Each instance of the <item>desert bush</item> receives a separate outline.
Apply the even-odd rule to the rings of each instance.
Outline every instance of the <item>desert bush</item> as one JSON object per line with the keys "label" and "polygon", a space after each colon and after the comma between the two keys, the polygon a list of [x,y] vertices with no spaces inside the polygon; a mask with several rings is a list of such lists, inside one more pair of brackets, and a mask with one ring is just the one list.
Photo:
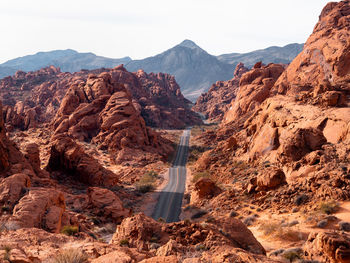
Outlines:
{"label": "desert bush", "polygon": [[139,192],[144,193],[149,192],[154,190],[154,184],[157,178],[158,178],[158,174],[157,173],[153,171],[150,171],[148,172],[140,178],[140,179],[136,184],[136,188]]}
{"label": "desert bush", "polygon": [[157,221],[161,223],[165,223],[166,222],[164,218],[160,217],[159,217]]}
{"label": "desert bush", "polygon": [[270,237],[282,240],[285,240],[294,242],[299,241],[304,239],[303,234],[299,231],[296,230],[291,227],[285,226],[287,227],[283,227],[281,223],[277,222],[266,222],[261,224],[260,223],[259,230],[263,232],[264,235]]}
{"label": "desert bush", "polygon": [[62,251],[52,259],[51,263],[83,263],[87,262],[88,258],[86,254],[80,250],[78,249],[67,249]]}
{"label": "desert bush", "polygon": [[195,183],[202,178],[209,178],[210,176],[209,172],[205,171],[201,171],[203,172],[197,172],[193,174],[192,182]]}
{"label": "desert bush", "polygon": [[282,256],[291,262],[293,262],[298,259],[302,259],[300,255],[295,252],[288,252],[286,253]]}
{"label": "desert bush", "polygon": [[124,239],[120,240],[119,244],[121,245],[119,246],[129,246],[129,240],[127,239]]}
{"label": "desert bush", "polygon": [[339,208],[339,204],[336,201],[332,200],[331,201],[323,202],[320,203],[319,208],[320,212],[324,213],[325,214],[332,214],[336,212]]}
{"label": "desert bush", "polygon": [[0,249],[5,251],[5,253],[3,257],[3,259],[9,261],[10,263],[10,252],[12,248],[9,246],[6,245],[4,246]]}
{"label": "desert bush", "polygon": [[66,235],[71,236],[79,232],[78,226],[64,226],[61,231],[61,233]]}
{"label": "desert bush", "polygon": [[202,146],[194,145],[189,148],[188,162],[191,163],[197,161],[200,156],[207,150],[210,149]]}
{"label": "desert bush", "polygon": [[142,192],[140,193],[145,193],[150,192],[154,190],[154,185],[149,183],[150,184],[138,184],[136,187],[137,191]]}

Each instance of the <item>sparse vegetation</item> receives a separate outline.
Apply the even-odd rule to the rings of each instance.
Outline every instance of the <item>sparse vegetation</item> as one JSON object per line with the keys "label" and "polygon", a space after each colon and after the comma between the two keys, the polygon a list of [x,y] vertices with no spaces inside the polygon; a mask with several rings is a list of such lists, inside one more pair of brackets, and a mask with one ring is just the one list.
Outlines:
{"label": "sparse vegetation", "polygon": [[336,212],[339,208],[339,204],[336,201],[332,200],[331,201],[323,202],[320,203],[319,208],[320,212],[324,213],[325,214],[332,214]]}
{"label": "sparse vegetation", "polygon": [[119,245],[122,246],[127,246],[128,248],[129,244],[129,240],[127,239],[122,239],[121,241],[120,239]]}
{"label": "sparse vegetation", "polygon": [[9,261],[10,263],[10,252],[12,248],[10,246],[6,246],[6,245],[1,248],[1,249],[5,251],[5,253],[3,257],[3,259]]}
{"label": "sparse vegetation", "polygon": [[197,172],[193,174],[192,181],[194,183],[196,183],[199,179],[204,178],[210,178],[210,175],[208,171],[203,171],[201,172]]}
{"label": "sparse vegetation", "polygon": [[56,256],[55,256],[51,262],[52,263],[83,263],[87,262],[88,258],[86,254],[80,250],[78,249],[68,249],[62,251]]}
{"label": "sparse vegetation", "polygon": [[290,263],[294,262],[295,260],[302,259],[302,255],[296,250],[289,250],[291,251],[287,251],[282,254],[282,255],[285,259],[289,260]]}
{"label": "sparse vegetation", "polygon": [[140,178],[140,179],[136,184],[136,188],[139,192],[144,193],[148,192],[153,191],[155,187],[154,185],[158,176],[158,174],[154,171],[150,171],[148,172]]}
{"label": "sparse vegetation", "polygon": [[61,231],[61,233],[66,235],[71,236],[79,232],[78,226],[64,226]]}
{"label": "sparse vegetation", "polygon": [[165,218],[159,217],[157,221],[163,223],[165,223],[167,221],[164,219]]}
{"label": "sparse vegetation", "polygon": [[284,228],[280,222],[267,222],[260,224],[259,229],[261,231],[262,231],[265,236],[274,238],[282,240],[285,240],[293,242],[304,240],[304,237],[302,233],[292,227],[286,226]]}
{"label": "sparse vegetation", "polygon": [[189,147],[189,151],[188,162],[191,163],[192,163],[198,160],[198,159],[208,148],[196,145]]}

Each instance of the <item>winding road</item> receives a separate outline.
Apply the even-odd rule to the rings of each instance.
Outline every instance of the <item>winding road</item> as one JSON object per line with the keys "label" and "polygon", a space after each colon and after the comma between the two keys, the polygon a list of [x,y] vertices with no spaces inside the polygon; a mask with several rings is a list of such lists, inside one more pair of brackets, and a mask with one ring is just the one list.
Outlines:
{"label": "winding road", "polygon": [[191,133],[190,129],[185,129],[181,137],[179,145],[178,145],[175,159],[171,168],[169,168],[169,179],[168,183],[165,187],[160,193],[158,201],[152,216],[156,220],[163,218],[167,222],[174,222],[179,221],[179,216],[181,212],[182,201],[185,189],[186,181],[186,165],[189,145],[190,133]]}

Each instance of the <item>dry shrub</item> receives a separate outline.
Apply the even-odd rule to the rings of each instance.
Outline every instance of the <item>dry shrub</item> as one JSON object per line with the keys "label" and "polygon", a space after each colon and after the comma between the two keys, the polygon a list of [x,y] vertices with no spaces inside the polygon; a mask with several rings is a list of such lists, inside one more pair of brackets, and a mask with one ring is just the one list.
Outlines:
{"label": "dry shrub", "polygon": [[83,263],[87,262],[88,258],[86,254],[80,250],[78,249],[67,249],[62,251],[51,260],[51,263]]}

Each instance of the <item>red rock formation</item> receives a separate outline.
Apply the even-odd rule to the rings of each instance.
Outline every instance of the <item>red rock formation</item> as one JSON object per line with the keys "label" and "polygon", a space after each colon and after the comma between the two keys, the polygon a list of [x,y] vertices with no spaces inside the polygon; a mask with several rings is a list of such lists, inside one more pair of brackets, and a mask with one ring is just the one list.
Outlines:
{"label": "red rock formation", "polygon": [[221,192],[221,189],[211,180],[207,178],[202,178],[196,182],[194,186],[194,191],[192,191],[191,196],[191,202],[195,202],[196,200],[205,199],[203,198],[209,199],[217,195]]}
{"label": "red rock formation", "polygon": [[323,11],[313,33],[305,44],[303,52],[284,70],[283,66],[272,64],[264,67],[259,65],[241,77],[239,91],[231,109],[225,116],[225,121],[215,133],[208,133],[207,141],[214,148],[204,154],[197,162],[197,170],[208,169],[211,176],[220,182],[227,183],[233,180],[242,180],[242,193],[254,193],[256,176],[267,167],[283,170],[288,185],[282,185],[273,191],[278,198],[273,203],[266,200],[266,192],[259,191],[256,202],[264,207],[274,207],[280,209],[284,206],[294,206],[289,200],[302,193],[306,194],[311,192],[313,197],[310,203],[329,198],[345,200],[349,198],[349,180],[347,176],[349,155],[350,132],[349,83],[348,65],[350,50],[349,33],[350,1],[328,4]]}
{"label": "red rock formation", "polygon": [[298,100],[314,104],[323,104],[331,106],[340,106],[344,105],[344,99],[349,94],[350,68],[350,36],[350,13],[348,1],[342,1],[338,3],[333,2],[328,4],[323,10],[315,27],[311,35],[305,44],[302,52],[296,57],[283,74],[276,84],[273,90],[274,93],[285,94],[295,97]]}
{"label": "red rock formation", "polygon": [[235,99],[238,91],[239,83],[241,77],[244,73],[248,72],[248,70],[243,63],[239,63],[236,67],[234,74],[234,79],[227,81],[219,81],[212,85],[210,89],[205,93],[200,96],[197,100],[193,110],[204,114],[206,118],[212,121],[221,121],[226,111],[229,109],[231,101]]}
{"label": "red rock formation", "polygon": [[63,194],[53,189],[41,188],[32,188],[28,194],[24,196],[14,208],[13,215],[10,220],[13,224],[17,225],[18,228],[29,228],[34,227],[43,228],[48,230],[52,232],[59,232],[61,228],[61,224],[62,216],[65,210],[65,203]]}
{"label": "red rock formation", "polygon": [[306,258],[316,260],[323,262],[338,263],[345,263],[350,261],[350,237],[345,233],[340,234],[335,232],[329,233],[331,232],[319,233],[314,232],[309,235],[304,248]]}
{"label": "red rock formation", "polygon": [[[157,257],[148,259],[157,259],[182,254],[186,251],[190,252],[196,244],[201,244],[207,248],[207,251],[201,254],[200,259],[206,261],[220,262],[213,259],[219,255],[230,251],[230,256],[238,262],[251,262],[243,260],[249,258],[251,254],[255,258],[256,262],[271,262],[264,256],[265,250],[243,223],[237,219],[233,218],[218,219],[207,223],[205,227],[197,223],[190,223],[180,222],[169,224],[164,224],[147,217],[143,214],[139,214],[132,217],[126,218],[117,228],[112,240],[112,244],[122,244],[128,242],[129,247],[136,247],[140,251],[150,250],[151,242],[155,242],[161,246],[157,250]],[[216,253],[221,249],[221,253]],[[154,261],[145,261],[149,263]]]}
{"label": "red rock formation", "polygon": [[30,187],[30,179],[28,175],[24,174],[15,174],[13,175],[3,179],[0,184],[0,203],[3,207],[7,207],[10,210],[12,210],[14,206],[26,192],[26,189]]}
{"label": "red rock formation", "polygon": [[270,90],[273,86],[275,82],[284,70],[284,66],[277,64],[270,64],[266,66],[256,66],[250,71],[242,75],[239,84],[239,89],[235,100],[232,100],[230,109],[226,112],[224,118],[224,122],[227,123],[239,119],[255,110],[264,100],[270,96]]}
{"label": "red rock formation", "polygon": [[159,158],[159,155],[165,158],[171,149],[162,138],[145,125],[145,122],[132,102],[132,97],[123,84],[119,82],[121,70],[116,70],[109,73],[103,73],[97,76],[90,75],[86,82],[82,81],[71,86],[63,100],[53,124],[55,130],[55,134],[61,134],[66,133],[71,137],[81,141],[91,141],[99,145],[100,149],[107,149],[112,153],[116,153],[116,162],[120,163],[129,160],[139,160],[147,158]]}
{"label": "red rock formation", "polygon": [[47,68],[32,72],[17,72],[14,76],[5,78],[0,81],[0,97],[4,102],[5,107],[4,116],[5,121],[9,129],[18,128],[24,130],[40,125],[42,123],[50,122],[55,115],[65,94],[70,86],[82,81],[86,81],[90,74],[99,74],[103,72],[113,72],[114,80],[124,85],[132,96],[133,103],[138,110],[146,120],[147,125],[163,128],[182,128],[186,126],[201,122],[199,117],[188,108],[189,101],[185,99],[181,93],[180,89],[173,76],[166,74],[147,74],[142,71],[135,73],[127,72],[122,65],[112,69],[85,70],[71,74],[72,73],[61,73],[59,69],[52,66]]}
{"label": "red rock formation", "polygon": [[127,217],[131,214],[131,210],[124,208],[121,201],[118,196],[108,189],[104,189],[96,187],[90,187],[87,191],[90,206],[93,213],[101,215],[102,213],[105,218],[111,219],[118,223],[120,223],[123,218]]}
{"label": "red rock formation", "polygon": [[54,137],[52,144],[50,158],[47,169],[50,171],[55,171],[59,170],[67,173],[72,176],[77,180],[84,183],[97,186],[98,185],[112,186],[118,184],[118,176],[109,170],[106,169],[99,164],[97,160],[85,153],[81,146],[80,146],[70,138],[66,136],[62,135]]}

